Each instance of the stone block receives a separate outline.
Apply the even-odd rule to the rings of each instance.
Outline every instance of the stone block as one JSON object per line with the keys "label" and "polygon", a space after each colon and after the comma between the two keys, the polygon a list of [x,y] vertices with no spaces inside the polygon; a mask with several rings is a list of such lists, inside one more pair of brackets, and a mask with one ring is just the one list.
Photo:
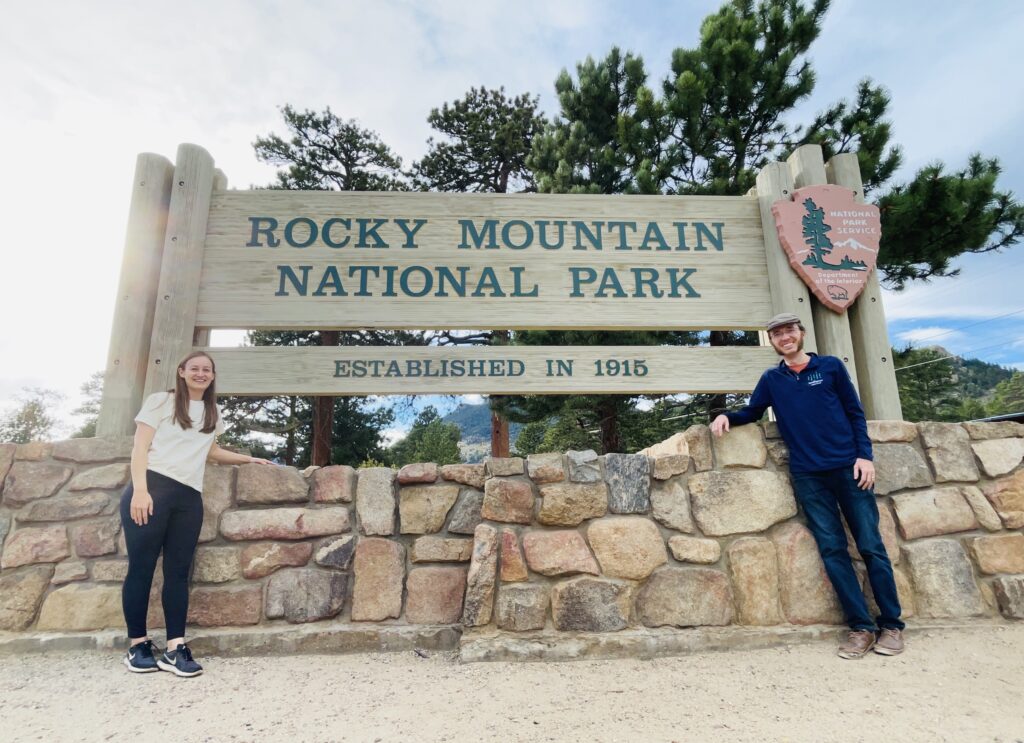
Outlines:
{"label": "stone block", "polygon": [[978,526],[972,509],[962,495],[959,487],[944,487],[892,496],[892,499],[902,536],[907,540],[971,530]]}
{"label": "stone block", "polygon": [[31,503],[18,515],[18,522],[38,522],[65,521],[94,516],[113,514],[117,505],[117,500],[105,493],[93,492],[74,495],[57,497]]}
{"label": "stone block", "polygon": [[981,537],[971,540],[971,547],[977,564],[980,571],[985,574],[1024,574],[1024,534],[1017,533]]}
{"label": "stone block", "polygon": [[54,459],[83,463],[107,463],[130,459],[133,445],[133,436],[119,436],[115,437],[80,438],[54,442],[52,446],[52,455]]}
{"label": "stone block", "polygon": [[683,434],[688,446],[688,450],[692,461],[697,472],[710,471],[713,467],[712,444],[712,437],[708,426],[700,424],[689,427]]}
{"label": "stone block", "polygon": [[532,521],[535,498],[532,484],[526,479],[518,478],[492,477],[486,481],[481,515],[484,519],[503,522],[528,524]]}
{"label": "stone block", "polygon": [[100,582],[123,582],[127,575],[128,567],[128,563],[127,559],[110,559],[106,560],[98,560],[93,562],[91,568],[91,577],[93,581]]}
{"label": "stone block", "polygon": [[767,452],[761,427],[757,425],[743,425],[733,427],[724,435],[713,440],[715,456],[719,468],[745,467],[762,468],[767,460]]}
{"label": "stone block", "polygon": [[936,482],[975,482],[980,478],[970,445],[968,433],[961,425],[954,423],[920,422],[918,427],[921,438],[934,472]]}
{"label": "stone block", "polygon": [[637,599],[637,614],[641,622],[647,627],[672,626],[680,627],[703,626],[722,626],[730,624],[734,618],[733,597],[728,578],[722,571],[705,568],[685,568],[663,567],[656,571],[640,590]]}
{"label": "stone block", "polygon": [[629,623],[633,594],[631,584],[600,578],[579,577],[558,583],[551,589],[551,603],[553,623],[558,631],[596,632],[608,632],[624,629]]}
{"label": "stone block", "polygon": [[792,522],[780,526],[773,530],[771,538],[775,546],[778,563],[781,606],[784,615],[790,623],[799,625],[820,624],[841,624],[844,620],[843,612],[826,573],[814,539],[809,530],[803,524]]}
{"label": "stone block", "polygon": [[57,563],[70,556],[70,544],[67,537],[67,528],[63,525],[52,525],[54,526],[21,528],[9,535],[5,542],[0,567],[4,570],[30,564],[41,563]]}
{"label": "stone block", "polygon": [[579,451],[571,450],[566,452],[566,463],[570,482],[579,483],[596,483],[602,481],[600,469],[599,457],[594,450]]}
{"label": "stone block", "polygon": [[109,628],[124,628],[124,622],[120,586],[73,583],[54,590],[44,599],[35,629],[39,631],[85,631]]}
{"label": "stone block", "polygon": [[462,619],[463,625],[467,627],[484,626],[490,623],[492,617],[499,550],[498,531],[488,524],[479,524],[475,531],[473,552],[466,580],[466,589]]}
{"label": "stone block", "polygon": [[982,491],[977,486],[964,486],[959,490],[971,508],[979,524],[988,531],[998,531],[1002,529],[1002,523],[997,513]]}
{"label": "stone block", "polygon": [[258,584],[253,585],[196,587],[191,590],[187,620],[189,624],[205,627],[240,626],[254,625],[259,623],[263,614],[262,599],[262,586]]}
{"label": "stone block", "polygon": [[1012,619],[1024,619],[1024,576],[997,577],[993,582],[993,587],[1000,612],[1004,617]]}
{"label": "stone block", "polygon": [[17,445],[10,443],[0,443],[0,491],[2,491],[3,485],[9,471],[13,463]]}
{"label": "stone block", "polygon": [[586,483],[570,483],[543,484],[540,488],[541,506],[537,519],[541,524],[557,526],[576,526],[585,520],[604,516],[608,509],[608,490],[604,482]]}
{"label": "stone block", "polygon": [[984,474],[989,477],[998,477],[1007,474],[1017,468],[1024,459],[1024,438],[1006,438],[979,441],[971,445],[975,455],[980,463]]}
{"label": "stone block", "polygon": [[528,477],[535,483],[542,484],[560,482],[566,479],[563,464],[563,456],[559,453],[541,453],[528,455],[526,464]]}
{"label": "stone block", "polygon": [[439,469],[437,463],[414,463],[403,466],[399,471],[397,477],[398,482],[400,485],[434,483],[438,478],[439,474]]}
{"label": "stone block", "polygon": [[484,496],[483,492],[469,488],[461,488],[457,502],[451,512],[451,516],[448,527],[449,532],[457,534],[474,534],[476,528],[482,521],[481,514]]}
{"label": "stone block", "polygon": [[114,516],[98,521],[93,521],[70,526],[71,538],[75,553],[79,557],[95,557],[117,553],[117,544],[116,540],[121,528],[120,516]]}
{"label": "stone block", "polygon": [[763,420],[758,424],[762,427],[764,434],[766,440],[779,439],[781,438],[781,433],[779,429],[777,421]]}
{"label": "stone block", "polygon": [[782,623],[783,619],[779,606],[779,575],[776,548],[772,542],[762,537],[746,537],[734,541],[727,549],[729,569],[735,594],[737,610],[737,622],[742,625],[759,626],[769,626]]}
{"label": "stone block", "polygon": [[544,629],[549,602],[549,590],[546,585],[534,584],[520,584],[518,585],[503,585],[498,594],[496,609],[496,623],[499,628],[511,631],[524,631]]}
{"label": "stone block", "polygon": [[12,508],[18,508],[32,501],[47,498],[53,495],[71,478],[73,471],[70,466],[53,462],[15,461],[8,472],[3,488],[3,504]]}
{"label": "stone block", "polygon": [[609,453],[604,456],[604,471],[609,493],[609,510],[613,513],[621,514],[646,513],[650,511],[650,461],[646,455]]}
{"label": "stone block", "polygon": [[679,432],[664,440],[639,451],[638,453],[653,459],[663,456],[685,456],[688,460],[689,456],[689,443],[684,432]]}
{"label": "stone block", "polygon": [[271,577],[267,584],[266,613],[267,618],[284,618],[290,623],[307,623],[336,616],[342,611],[349,576],[343,573],[323,571],[312,568],[279,571]]}
{"label": "stone block", "polygon": [[351,621],[380,621],[401,616],[402,596],[405,573],[405,549],[401,544],[387,539],[377,538],[365,538],[360,540],[355,550],[354,565],[354,583]]}
{"label": "stone block", "polygon": [[670,454],[657,456],[651,459],[651,474],[653,479],[657,481],[663,481],[678,475],[685,474],[689,467],[689,455]]}
{"label": "stone block", "polygon": [[487,458],[484,463],[487,476],[491,477],[498,476],[508,476],[523,475],[525,471],[523,459],[518,457],[508,457],[506,458]]}
{"label": "stone block", "polygon": [[652,515],[658,522],[667,527],[685,533],[693,533],[695,529],[691,512],[689,496],[685,484],[684,478],[678,476],[667,480],[653,482],[650,495]]}
{"label": "stone block", "polygon": [[505,528],[501,530],[500,555],[500,579],[504,582],[520,582],[528,580],[528,571],[521,551],[517,534],[511,529]]}
{"label": "stone block", "polygon": [[714,564],[721,558],[721,547],[717,540],[679,535],[669,537],[668,544],[674,558],[679,561],[700,564]]}
{"label": "stone block", "polygon": [[307,565],[312,555],[313,545],[307,542],[285,544],[274,542],[247,545],[241,552],[241,571],[243,576],[248,579],[258,579],[271,574],[283,567],[295,567]]}
{"label": "stone block", "polygon": [[455,503],[459,494],[459,486],[455,484],[442,484],[438,485],[414,485],[401,487],[399,495],[399,519],[402,534],[418,534],[435,533],[442,530],[449,511]]}
{"label": "stone block", "polygon": [[437,536],[424,536],[415,540],[412,546],[410,557],[412,563],[433,562],[467,562],[471,559],[473,547],[473,540],[466,538],[445,538]]}
{"label": "stone block", "polygon": [[315,562],[321,566],[343,570],[349,570],[355,552],[356,540],[355,535],[347,535],[342,537],[324,540],[317,545],[314,557]]}
{"label": "stone block", "polygon": [[50,583],[54,570],[53,566],[41,565],[14,571],[4,572],[0,577],[0,630],[11,631],[20,631],[25,629],[32,623],[44,594]]}
{"label": "stone block", "polygon": [[689,477],[688,483],[694,520],[706,536],[716,536],[763,531],[774,524],[796,515],[797,507],[789,480],[784,474],[760,470],[733,470],[698,473]]}
{"label": "stone block", "polygon": [[205,546],[197,548],[194,559],[193,578],[197,583],[224,583],[241,577],[240,550],[236,547],[212,547]]}
{"label": "stone block", "polygon": [[668,557],[664,541],[655,523],[647,518],[639,516],[606,517],[591,523],[587,532],[587,536],[604,576],[634,580],[644,580],[658,567],[667,562]]}
{"label": "stone block", "polygon": [[467,573],[466,568],[450,566],[440,567],[420,567],[410,570],[407,582],[407,592],[406,619],[410,624],[450,624],[457,623],[462,615]]}
{"label": "stone block", "polygon": [[39,441],[34,441],[17,445],[15,449],[15,461],[42,461],[51,457],[53,450],[53,444],[49,442]]}
{"label": "stone block", "polygon": [[983,486],[982,490],[1001,519],[1005,527],[1009,529],[1019,529],[1024,527],[1024,470],[1020,470],[1009,476]]}
{"label": "stone block", "polygon": [[904,443],[895,443],[891,444],[876,444],[873,448],[873,454],[876,471],[876,483],[873,489],[877,495],[885,495],[902,489],[925,487],[932,484],[931,474],[922,456],[912,445]]}
{"label": "stone block", "polygon": [[868,435],[870,440],[875,443],[912,442],[919,436],[915,423],[899,420],[869,420],[867,424]]}
{"label": "stone block", "polygon": [[89,577],[89,572],[85,562],[74,560],[66,560],[56,565],[51,581],[52,585],[60,585],[85,580]]}
{"label": "stone block", "polygon": [[451,464],[441,466],[440,471],[441,477],[446,480],[452,481],[477,489],[483,489],[487,475],[484,464]]}
{"label": "stone block", "polygon": [[325,507],[316,509],[302,508],[276,508],[255,510],[233,511],[224,514],[221,519],[221,533],[228,539],[233,541],[246,540],[296,540],[338,534],[348,531],[350,527],[348,510],[343,507]]}
{"label": "stone block", "polygon": [[355,497],[357,477],[355,469],[346,465],[334,465],[319,468],[311,474],[313,502],[322,503],[352,503]]}
{"label": "stone block", "polygon": [[769,459],[778,467],[788,466],[790,460],[790,456],[788,446],[781,440],[773,440],[766,443]]}
{"label": "stone block", "polygon": [[269,466],[262,464],[243,464],[238,467],[236,491],[238,504],[279,504],[304,503],[309,500],[309,486],[306,480],[296,468],[287,466]]}
{"label": "stone block", "polygon": [[977,616],[985,613],[985,606],[979,589],[974,579],[971,563],[959,542],[951,539],[930,539],[903,545],[905,559],[910,571],[916,594],[917,613],[925,617],[952,617]]}
{"label": "stone block", "polygon": [[358,472],[356,507],[361,529],[363,534],[388,536],[395,533],[395,514],[397,500],[395,490],[396,472],[389,468],[362,468]]}
{"label": "stone block", "polygon": [[199,539],[200,543],[208,542],[217,538],[219,530],[221,515],[234,504],[234,481],[237,468],[232,466],[208,465],[205,470],[202,495],[203,507],[203,521]]}
{"label": "stone block", "polygon": [[1020,437],[1024,437],[1024,424],[1010,421],[998,421],[996,422],[966,422],[962,424],[972,440],[981,440]]}
{"label": "stone block", "polygon": [[522,540],[528,566],[533,571],[549,576],[554,576],[578,573],[599,574],[600,570],[582,535],[574,530],[559,530],[557,531],[532,531],[525,534]]}
{"label": "stone block", "polygon": [[129,464],[106,464],[80,472],[72,478],[67,487],[68,491],[78,491],[112,489],[119,488],[127,484],[130,477]]}

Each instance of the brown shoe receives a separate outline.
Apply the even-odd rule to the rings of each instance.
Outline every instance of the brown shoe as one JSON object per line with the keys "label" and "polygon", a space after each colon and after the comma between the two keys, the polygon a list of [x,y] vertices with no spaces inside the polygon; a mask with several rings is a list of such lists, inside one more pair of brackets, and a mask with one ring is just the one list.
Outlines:
{"label": "brown shoe", "polygon": [[848,633],[847,640],[840,645],[838,651],[839,657],[846,659],[861,659],[875,644],[875,633],[869,630],[855,630]]}
{"label": "brown shoe", "polygon": [[874,647],[874,651],[879,654],[891,656],[899,654],[903,652],[905,646],[901,630],[890,628],[883,628]]}

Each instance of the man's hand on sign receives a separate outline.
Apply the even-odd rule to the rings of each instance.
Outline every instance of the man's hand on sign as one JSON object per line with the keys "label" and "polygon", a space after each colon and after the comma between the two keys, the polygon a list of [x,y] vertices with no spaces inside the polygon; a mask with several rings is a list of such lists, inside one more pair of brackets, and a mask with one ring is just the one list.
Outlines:
{"label": "man's hand on sign", "polygon": [[864,490],[873,487],[876,478],[874,465],[872,461],[865,459],[859,458],[855,460],[853,473],[854,477],[857,481],[860,488]]}
{"label": "man's hand on sign", "polygon": [[723,413],[715,418],[711,425],[710,429],[715,436],[721,437],[723,433],[728,432],[730,428],[729,420]]}

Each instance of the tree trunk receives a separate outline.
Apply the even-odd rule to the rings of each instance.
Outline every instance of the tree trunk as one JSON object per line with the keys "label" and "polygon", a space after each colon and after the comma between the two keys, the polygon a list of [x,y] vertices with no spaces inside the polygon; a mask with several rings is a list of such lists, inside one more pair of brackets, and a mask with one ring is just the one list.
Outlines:
{"label": "tree trunk", "polygon": [[[726,412],[727,402],[726,394],[715,394],[710,397],[708,404],[708,421],[712,421],[719,415]],[[727,331],[711,331],[709,342],[712,347],[730,345],[730,333]]]}
{"label": "tree trunk", "polygon": [[[497,458],[510,457],[509,425],[507,420],[492,410],[491,415],[491,456]],[[509,330],[497,330],[492,333],[491,345],[505,345],[509,338]]]}
{"label": "tree trunk", "polygon": [[286,443],[284,456],[285,464],[289,466],[294,466],[296,457],[297,446],[296,441],[296,427],[293,425],[296,419],[296,399],[292,396],[289,400],[289,408],[290,412],[288,429],[286,435]]}
{"label": "tree trunk", "polygon": [[[312,441],[311,448],[311,465],[318,466],[326,466],[330,464],[332,446],[334,397],[329,397],[320,396],[313,399]],[[337,346],[339,338],[339,331],[320,331],[320,346]]]}
{"label": "tree trunk", "polygon": [[600,416],[601,445],[603,454],[623,452],[623,448],[618,423],[618,412],[614,401],[609,400],[600,403],[597,408]]}

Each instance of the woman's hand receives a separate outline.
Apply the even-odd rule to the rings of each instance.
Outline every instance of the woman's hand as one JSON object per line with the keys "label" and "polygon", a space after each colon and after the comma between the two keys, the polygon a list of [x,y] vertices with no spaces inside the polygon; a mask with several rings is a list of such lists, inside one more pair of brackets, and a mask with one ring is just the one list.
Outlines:
{"label": "woman's hand", "polygon": [[264,464],[271,465],[275,464],[271,461],[263,458],[254,457],[250,456],[248,459],[248,463]]}
{"label": "woman's hand", "polygon": [[134,523],[140,526],[146,525],[150,516],[153,514],[153,499],[147,491],[143,491],[135,490],[130,501],[130,516]]}

